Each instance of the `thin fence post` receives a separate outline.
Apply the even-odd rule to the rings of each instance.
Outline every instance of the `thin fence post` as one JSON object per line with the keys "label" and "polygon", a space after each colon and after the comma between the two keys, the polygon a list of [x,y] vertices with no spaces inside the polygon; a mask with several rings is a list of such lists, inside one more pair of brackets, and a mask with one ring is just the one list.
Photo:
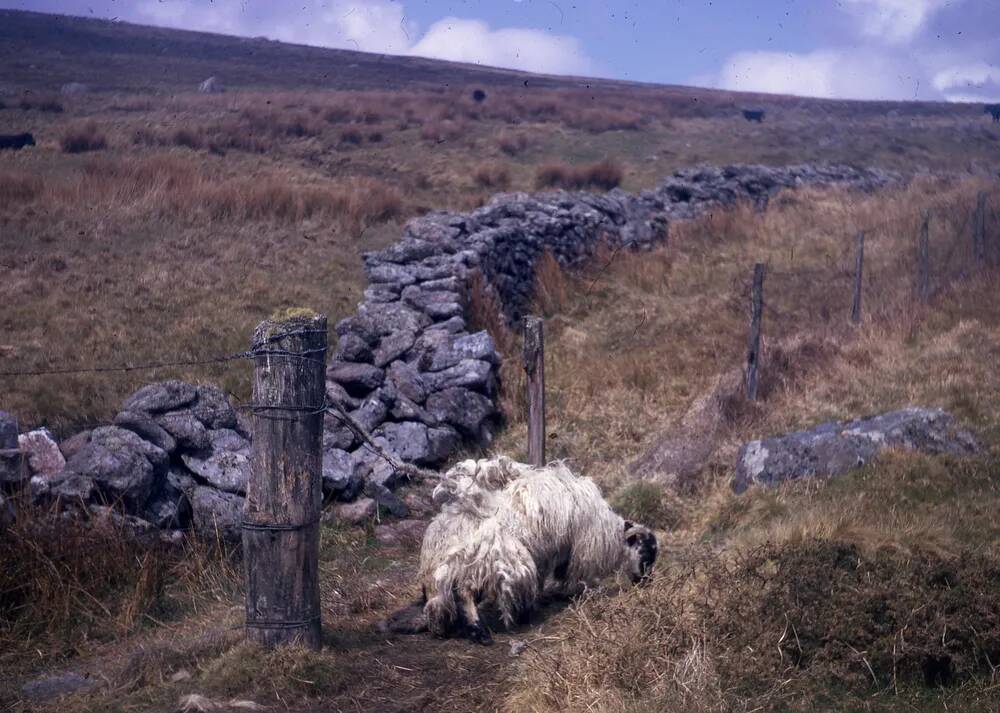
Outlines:
{"label": "thin fence post", "polygon": [[987,192],[978,192],[973,237],[973,252],[974,258],[977,263],[984,263],[986,259],[985,220]]}
{"label": "thin fence post", "polygon": [[533,466],[545,466],[545,397],[543,321],[540,317],[529,316],[524,319],[524,338],[523,361],[528,380],[527,386],[529,403],[528,422],[528,461]]}
{"label": "thin fence post", "polygon": [[929,302],[930,294],[929,237],[929,229],[930,211],[924,210],[922,214],[922,220],[918,245],[918,264],[917,287],[918,295],[921,302],[925,303]]}
{"label": "thin fence post", "polygon": [[242,523],[243,558],[246,582],[246,639],[268,647],[297,642],[313,650],[321,647],[321,632],[318,566],[321,497],[323,407],[325,400],[325,367],[327,343],[327,317],[311,313],[263,321],[255,330],[253,343],[254,363],[251,469]]}
{"label": "thin fence post", "polygon": [[862,287],[863,273],[864,253],[865,235],[864,231],[860,231],[857,236],[855,275],[851,319],[852,323],[857,324],[861,321],[862,297]]}
{"label": "thin fence post", "polygon": [[747,356],[746,381],[747,394],[750,401],[755,401],[757,397],[758,385],[758,373],[760,346],[760,336],[763,301],[763,287],[765,272],[764,264],[756,263],[754,269],[751,302],[751,316]]}

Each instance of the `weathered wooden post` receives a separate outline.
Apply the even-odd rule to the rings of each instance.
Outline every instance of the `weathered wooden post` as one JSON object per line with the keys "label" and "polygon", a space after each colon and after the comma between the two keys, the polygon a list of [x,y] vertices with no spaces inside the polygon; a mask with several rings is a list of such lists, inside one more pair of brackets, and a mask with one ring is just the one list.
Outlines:
{"label": "weathered wooden post", "polygon": [[327,317],[303,310],[269,319],[255,329],[253,345],[254,363],[251,471],[243,517],[242,536],[246,583],[246,638],[267,647],[296,642],[315,650],[321,646],[320,598],[318,577],[319,519],[321,506],[322,440],[327,334]]}
{"label": "weathered wooden post", "polygon": [[930,211],[924,210],[922,216],[922,221],[918,246],[918,264],[917,289],[919,298],[921,302],[925,303],[929,302],[930,294],[929,238],[929,229]]}
{"label": "weathered wooden post", "polygon": [[975,215],[973,239],[973,250],[974,258],[977,263],[984,263],[986,258],[985,221],[987,192],[979,192],[977,198],[977,203]]}
{"label": "weathered wooden post", "polygon": [[529,404],[528,423],[528,461],[533,466],[545,466],[545,396],[543,320],[539,317],[529,316],[524,318],[524,338],[523,363],[528,379],[527,387]]}
{"label": "weathered wooden post", "polygon": [[852,323],[858,324],[861,319],[863,269],[865,235],[864,231],[860,231],[857,236],[856,259],[853,298],[851,317]]}
{"label": "weathered wooden post", "polygon": [[760,346],[760,335],[763,301],[763,287],[765,271],[764,264],[756,263],[754,269],[751,302],[751,317],[748,344],[746,376],[746,386],[749,401],[756,401],[758,388],[758,373]]}

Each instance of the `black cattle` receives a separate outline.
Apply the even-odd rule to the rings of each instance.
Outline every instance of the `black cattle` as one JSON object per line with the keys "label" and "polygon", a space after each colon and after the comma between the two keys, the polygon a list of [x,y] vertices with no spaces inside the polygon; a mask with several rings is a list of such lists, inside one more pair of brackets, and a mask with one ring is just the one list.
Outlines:
{"label": "black cattle", "polygon": [[472,93],[472,97],[477,103],[482,102],[488,97],[485,91],[481,89],[475,89]]}
{"label": "black cattle", "polygon": [[1000,123],[1000,104],[987,104],[984,108],[984,113],[991,114],[994,123]]}
{"label": "black cattle", "polygon": [[765,110],[743,110],[742,114],[745,120],[749,122],[753,122],[762,123],[765,115]]}
{"label": "black cattle", "polygon": [[34,136],[30,133],[23,133],[14,135],[0,135],[0,149],[5,149],[18,150],[26,146],[35,146]]}

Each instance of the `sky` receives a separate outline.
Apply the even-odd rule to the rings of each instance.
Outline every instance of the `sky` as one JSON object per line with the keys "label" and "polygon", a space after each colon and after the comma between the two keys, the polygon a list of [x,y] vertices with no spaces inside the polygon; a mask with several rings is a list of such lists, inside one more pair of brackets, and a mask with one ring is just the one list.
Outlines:
{"label": "sky", "polygon": [[311,45],[462,61],[554,74],[569,74],[831,98],[972,101],[1000,101],[1000,0],[491,0],[69,0],[0,0],[0,7],[61,13],[272,39]]}

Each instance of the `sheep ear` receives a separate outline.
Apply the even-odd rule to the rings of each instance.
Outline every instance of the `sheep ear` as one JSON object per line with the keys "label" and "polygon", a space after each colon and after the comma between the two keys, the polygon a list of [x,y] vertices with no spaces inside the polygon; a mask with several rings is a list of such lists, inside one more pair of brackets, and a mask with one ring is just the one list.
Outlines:
{"label": "sheep ear", "polygon": [[624,529],[626,532],[634,527],[634,524],[631,522],[626,520],[625,522],[624,520]]}

